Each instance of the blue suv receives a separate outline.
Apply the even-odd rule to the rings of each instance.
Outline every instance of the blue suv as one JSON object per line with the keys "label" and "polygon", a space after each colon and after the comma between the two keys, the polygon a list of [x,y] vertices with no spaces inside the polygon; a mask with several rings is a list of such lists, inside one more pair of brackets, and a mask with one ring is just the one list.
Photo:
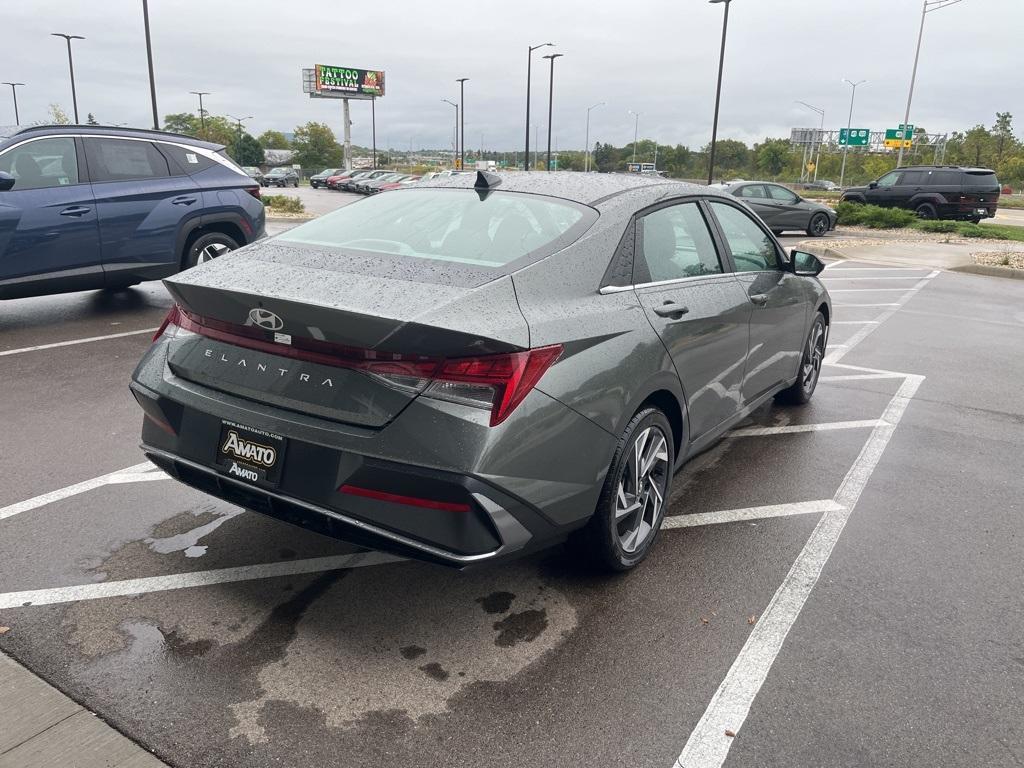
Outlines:
{"label": "blue suv", "polygon": [[101,288],[116,289],[167,276],[257,240],[265,234],[265,215],[258,185],[225,154],[224,147],[176,134],[148,130],[64,125],[0,130],[0,299]]}

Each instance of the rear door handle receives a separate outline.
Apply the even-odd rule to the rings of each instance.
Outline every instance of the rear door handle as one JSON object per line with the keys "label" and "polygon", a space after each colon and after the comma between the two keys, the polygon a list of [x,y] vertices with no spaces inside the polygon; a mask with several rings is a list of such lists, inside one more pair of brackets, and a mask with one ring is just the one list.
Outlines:
{"label": "rear door handle", "polygon": [[64,216],[80,217],[90,212],[92,208],[83,206],[71,206],[59,212],[59,215]]}
{"label": "rear door handle", "polygon": [[749,296],[750,301],[756,305],[763,306],[767,304],[769,298],[767,294],[757,294]]}
{"label": "rear door handle", "polygon": [[171,200],[171,203],[175,205],[190,205],[197,202],[197,198],[193,197],[181,196],[183,197],[178,197]]}
{"label": "rear door handle", "polygon": [[688,313],[689,311],[688,307],[671,301],[667,301],[662,305],[653,308],[654,313],[661,317],[677,319]]}

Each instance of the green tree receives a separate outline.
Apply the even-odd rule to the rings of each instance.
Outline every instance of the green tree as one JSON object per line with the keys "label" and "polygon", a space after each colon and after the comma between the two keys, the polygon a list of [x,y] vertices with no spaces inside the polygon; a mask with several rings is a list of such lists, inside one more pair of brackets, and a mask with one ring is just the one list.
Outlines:
{"label": "green tree", "polygon": [[[715,176],[719,178],[738,175],[750,169],[751,150],[741,141],[729,139],[719,139],[716,144]],[[710,147],[709,144],[704,150],[705,154],[709,153]]]}
{"label": "green tree", "polygon": [[229,153],[239,165],[248,166],[258,166],[264,162],[264,151],[257,139],[247,132],[243,132],[239,141],[237,138],[237,132],[235,142],[229,146]]}
{"label": "green tree", "polygon": [[996,163],[997,169],[1002,164],[1004,153],[1008,150],[1015,150],[1017,142],[1013,134],[1012,127],[1012,114],[1008,112],[1002,113],[996,113],[996,120],[991,132],[996,144]]}
{"label": "green tree", "polygon": [[65,111],[59,104],[51,103],[48,110],[49,118],[49,123],[57,125],[64,125],[71,124],[71,119]]}
{"label": "green tree", "polygon": [[163,129],[167,131],[192,136],[197,136],[200,129],[200,120],[194,115],[190,113],[177,113],[165,115]]}
{"label": "green tree", "polygon": [[332,130],[325,123],[312,122],[296,127],[292,147],[296,152],[296,162],[305,168],[328,167],[334,167],[342,165],[344,152],[342,147],[338,145]]}
{"label": "green tree", "polygon": [[774,179],[785,169],[788,163],[790,154],[790,144],[788,140],[782,139],[766,139],[763,143],[755,147],[756,163],[759,169]]}
{"label": "green tree", "polygon": [[87,121],[86,121],[88,125],[99,125],[99,123],[91,112],[87,116]]}
{"label": "green tree", "polygon": [[289,149],[290,145],[283,133],[273,130],[267,130],[258,137],[259,144],[265,149]]}

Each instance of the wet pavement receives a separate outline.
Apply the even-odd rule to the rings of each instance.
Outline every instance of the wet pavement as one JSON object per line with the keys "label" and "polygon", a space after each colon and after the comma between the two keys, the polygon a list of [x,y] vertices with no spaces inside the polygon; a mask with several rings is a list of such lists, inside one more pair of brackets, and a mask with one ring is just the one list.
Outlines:
{"label": "wet pavement", "polygon": [[1020,765],[1024,760],[1024,539],[1020,532],[1024,503],[1024,287],[1011,280],[843,262],[824,272],[836,311],[824,377],[809,407],[768,406],[677,475],[665,527],[649,560],[633,574],[605,578],[580,569],[561,547],[508,565],[462,572],[380,556],[247,512],[168,480],[145,463],[137,447],[141,416],[127,389],[128,376],[170,303],[159,283],[115,294],[87,293],[0,303],[0,625],[2,650],[173,766],[608,765],[689,766]]}

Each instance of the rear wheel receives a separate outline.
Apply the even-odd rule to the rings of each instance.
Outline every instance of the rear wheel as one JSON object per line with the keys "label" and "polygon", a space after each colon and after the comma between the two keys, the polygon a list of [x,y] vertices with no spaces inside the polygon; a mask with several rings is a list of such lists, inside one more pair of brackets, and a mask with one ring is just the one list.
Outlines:
{"label": "rear wheel", "polygon": [[809,236],[818,237],[824,236],[829,231],[829,223],[827,215],[823,213],[816,213],[810,220],[806,232]]}
{"label": "rear wheel", "polygon": [[232,237],[220,232],[209,232],[198,237],[189,245],[184,261],[184,268],[189,268],[210,261],[238,248],[239,244]]}
{"label": "rear wheel", "polygon": [[631,419],[618,443],[594,514],[587,526],[576,534],[572,541],[573,546],[597,567],[610,571],[625,571],[633,568],[647,556],[660,529],[671,486],[674,455],[671,425],[663,413],[656,408],[644,408]]}
{"label": "rear wheel", "polygon": [[935,206],[929,203],[922,203],[915,207],[915,213],[918,218],[925,220],[932,220],[937,218],[937,212]]}
{"label": "rear wheel", "polygon": [[805,404],[809,402],[816,388],[824,358],[827,333],[823,314],[819,311],[816,315],[803,350],[799,374],[795,383],[779,393],[778,399],[794,404]]}

